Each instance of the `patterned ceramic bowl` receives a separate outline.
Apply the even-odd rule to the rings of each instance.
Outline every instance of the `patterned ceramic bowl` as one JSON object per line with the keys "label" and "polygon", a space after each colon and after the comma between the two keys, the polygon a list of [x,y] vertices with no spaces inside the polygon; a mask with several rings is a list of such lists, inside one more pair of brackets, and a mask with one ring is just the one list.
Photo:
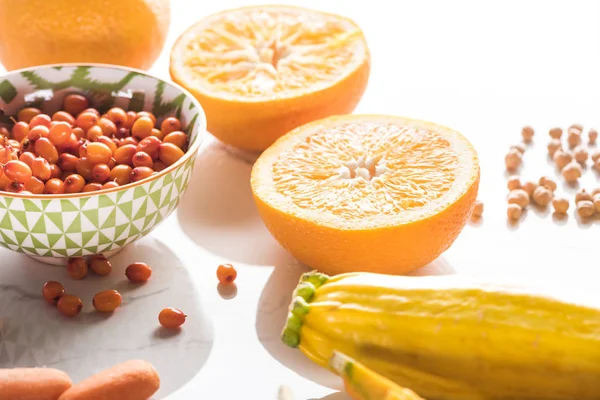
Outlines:
{"label": "patterned ceramic bowl", "polygon": [[10,124],[10,117],[25,106],[32,105],[49,114],[59,109],[65,96],[71,93],[80,93],[89,98],[93,106],[102,112],[115,105],[128,110],[153,112],[159,123],[166,117],[175,115],[181,119],[183,129],[188,135],[190,145],[185,155],[173,165],[146,179],[121,187],[88,193],[56,195],[26,195],[0,192],[0,245],[11,250],[24,253],[44,262],[56,264],[64,263],[68,257],[101,254],[109,256],[128,244],[146,235],[173,212],[188,184],[206,124],[204,112],[194,97],[181,87],[138,71],[109,65],[80,65],[67,64],[38,67],[12,72],[0,78],[0,125]]}

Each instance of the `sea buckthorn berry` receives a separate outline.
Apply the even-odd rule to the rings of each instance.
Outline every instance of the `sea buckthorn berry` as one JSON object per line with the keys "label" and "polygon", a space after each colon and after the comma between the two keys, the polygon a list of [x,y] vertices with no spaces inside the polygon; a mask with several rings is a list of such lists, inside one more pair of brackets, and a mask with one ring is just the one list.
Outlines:
{"label": "sea buckthorn berry", "polygon": [[135,153],[132,160],[134,168],[135,167],[147,167],[152,168],[154,163],[150,155],[144,152],[139,151]]}
{"label": "sea buckthorn berry", "polygon": [[553,139],[560,139],[562,135],[563,131],[563,129],[559,127],[554,127],[549,130],[549,136]]}
{"label": "sea buckthorn berry", "polygon": [[107,181],[109,182],[105,182],[102,186],[102,190],[107,189],[116,188],[114,187],[119,187],[119,185],[117,182],[113,181]]}
{"label": "sea buckthorn berry", "polygon": [[527,143],[531,142],[533,138],[534,134],[534,129],[530,126],[526,126],[522,128],[522,133],[523,141]]}
{"label": "sea buckthorn berry", "polygon": [[94,183],[90,183],[86,184],[82,190],[82,192],[91,192],[98,191],[102,189],[102,185],[100,183],[92,182]]}
{"label": "sea buckthorn berry", "polygon": [[64,179],[64,183],[65,193],[77,193],[81,192],[86,184],[85,179],[81,175],[77,174],[70,174]]}
{"label": "sea buckthorn berry", "polygon": [[80,298],[72,295],[65,294],[58,300],[57,305],[57,309],[64,315],[68,317],[74,317],[78,315],[81,311],[83,307],[82,302]]}
{"label": "sea buckthorn berry", "polygon": [[25,184],[31,179],[32,175],[32,171],[30,167],[22,161],[16,160],[10,160],[4,167],[4,173],[10,180]]}
{"label": "sea buckthorn berry", "polygon": [[65,122],[69,124],[69,126],[73,126],[75,123],[75,118],[69,113],[65,111],[56,111],[52,116],[52,121],[58,121]]}
{"label": "sea buckthorn berry", "polygon": [[132,136],[139,138],[139,139],[143,139],[150,136],[154,127],[154,122],[150,118],[146,116],[142,116],[137,118],[133,125],[131,129]]}
{"label": "sea buckthorn berry", "polygon": [[116,161],[113,156],[112,158],[111,156],[111,158],[107,164],[106,164],[109,168],[111,170],[117,165]]}
{"label": "sea buckthorn berry", "polygon": [[168,167],[178,161],[184,154],[183,150],[177,146],[171,143],[162,143],[159,148],[159,157],[160,161],[164,162]]}
{"label": "sea buckthorn berry", "polygon": [[505,157],[505,161],[506,169],[510,171],[514,171],[515,170],[520,166],[522,162],[522,158],[521,153],[515,150],[510,150]]}
{"label": "sea buckthorn berry", "polygon": [[57,178],[53,178],[48,180],[45,184],[44,193],[47,194],[64,194],[65,192],[65,186],[63,181]]}
{"label": "sea buckthorn berry", "polygon": [[172,132],[176,131],[180,131],[181,127],[181,123],[180,123],[179,119],[178,119],[174,117],[170,117],[165,119],[164,119],[162,123],[161,122],[160,130],[166,135]]}
{"label": "sea buckthorn berry", "polygon": [[93,164],[101,164],[99,163],[105,164],[109,162],[112,156],[112,152],[110,148],[106,144],[98,142],[92,142],[87,145],[86,152],[86,156],[89,161]]}
{"label": "sea buckthorn berry", "polygon": [[143,117],[147,117],[151,119],[153,126],[156,124],[156,117],[152,113],[145,111],[141,111],[137,113],[136,118],[137,119],[139,119]]}
{"label": "sea buckthorn berry", "polygon": [[225,284],[230,284],[234,282],[237,276],[237,272],[235,268],[230,264],[220,264],[217,269],[217,277],[220,283]]}
{"label": "sea buckthorn berry", "polygon": [[121,108],[117,107],[112,107],[114,108],[109,109],[106,114],[106,118],[110,120],[116,127],[117,129],[126,125],[127,123],[127,115],[125,111]]}
{"label": "sea buckthorn berry", "polygon": [[118,148],[114,141],[110,138],[107,136],[101,136],[96,140],[99,142],[104,144],[108,146],[113,154],[117,149]]}
{"label": "sea buckthorn berry", "polygon": [[522,209],[516,204],[508,204],[507,211],[507,217],[511,220],[516,220],[520,218],[522,214]]}
{"label": "sea buckthorn berry", "polygon": [[59,178],[61,177],[63,172],[60,167],[56,164],[50,164],[51,173],[50,178]]}
{"label": "sea buckthorn berry", "polygon": [[75,257],[69,259],[67,265],[67,272],[72,279],[79,280],[85,278],[88,272],[88,263],[86,259],[82,257]]}
{"label": "sea buckthorn berry", "polygon": [[66,122],[57,122],[57,123],[49,129],[49,134],[48,139],[56,146],[60,145],[66,142],[69,138],[71,134],[71,126]]}
{"label": "sea buckthorn berry", "polygon": [[111,137],[116,134],[117,128],[116,126],[110,119],[106,118],[100,118],[98,125],[101,129],[103,133],[105,136],[109,136]]}
{"label": "sea buckthorn berry", "polygon": [[91,173],[92,179],[95,182],[102,183],[106,182],[109,178],[109,177],[111,170],[107,164],[96,164],[92,169]]}
{"label": "sea buckthorn berry", "polygon": [[27,123],[22,121],[18,122],[12,127],[11,136],[14,140],[21,142],[24,138],[28,137],[29,131],[29,127]]}
{"label": "sea buckthorn berry", "polygon": [[19,157],[19,161],[21,161],[31,167],[31,166],[33,162],[36,158],[36,155],[33,153],[28,151],[24,151]]}
{"label": "sea buckthorn berry", "polygon": [[30,167],[33,175],[43,181],[50,179],[51,174],[51,170],[50,165],[47,160],[41,157],[36,157],[33,161]]}
{"label": "sea buckthorn berry", "polygon": [[10,180],[7,186],[3,189],[7,192],[14,193],[20,193],[24,191],[26,186],[22,183],[15,181],[10,182]]}
{"label": "sea buckthorn berry", "polygon": [[137,167],[133,169],[132,170],[130,176],[130,181],[132,182],[136,182],[142,180],[151,176],[154,172],[151,168],[145,167]]}
{"label": "sea buckthorn berry", "polygon": [[111,171],[109,175],[109,180],[115,182],[121,186],[130,183],[130,177],[133,169],[129,166],[124,164],[121,164],[114,167]]}
{"label": "sea buckthorn berry", "polygon": [[99,117],[97,114],[90,112],[83,112],[77,116],[76,121],[76,125],[81,128],[86,133],[91,127],[96,126],[99,121]]}
{"label": "sea buckthorn berry", "polygon": [[45,126],[41,125],[39,125],[30,129],[29,130],[28,133],[27,138],[32,141],[36,141],[41,138],[47,138],[49,135],[49,128]]}
{"label": "sea buckthorn berry", "polygon": [[86,109],[82,111],[82,113],[89,112],[90,112],[100,117],[100,113],[96,108],[90,107],[91,108],[86,108]]}
{"label": "sea buckthorn berry", "polygon": [[57,162],[59,157],[57,148],[52,143],[48,138],[43,137],[35,141],[35,146],[34,146],[36,154],[41,157],[45,158],[49,163],[53,164]]}
{"label": "sea buckthorn berry", "polygon": [[134,282],[144,282],[148,280],[152,274],[152,270],[148,264],[141,262],[137,262],[129,265],[126,269],[125,274],[129,281]]}
{"label": "sea buckthorn berry", "polygon": [[163,140],[164,143],[171,143],[175,145],[181,149],[184,150],[187,144],[187,136],[184,132],[180,131],[173,131],[165,136]]}
{"label": "sea buckthorn berry", "polygon": [[76,166],[79,159],[79,158],[71,154],[67,153],[61,153],[57,164],[63,171],[74,171],[76,170]]}
{"label": "sea buckthorn berry", "polygon": [[159,149],[162,142],[157,137],[149,136],[149,137],[142,139],[136,147],[136,151],[138,152],[142,151],[145,152],[151,156],[153,160],[157,160],[159,156]]}
{"label": "sea buckthorn berry", "polygon": [[115,151],[114,155],[115,161],[116,159],[117,164],[125,164],[133,167],[133,157],[136,152],[136,146],[132,144],[127,144],[120,147]]}
{"label": "sea buckthorn berry", "polygon": [[17,118],[19,122],[24,122],[28,124],[32,119],[34,117],[40,114],[41,114],[41,110],[38,109],[33,107],[28,107],[20,110],[17,114]]}
{"label": "sea buckthorn berry", "polygon": [[30,119],[29,128],[30,130],[36,126],[44,126],[48,128],[50,128],[51,124],[51,119],[48,115],[44,114],[39,114]]}
{"label": "sea buckthorn berry", "polygon": [[512,191],[511,191],[508,196],[508,203],[511,204],[516,204],[520,206],[522,208],[524,208],[529,205],[530,199],[528,194],[525,190],[521,189],[516,189]]}
{"label": "sea buckthorn berry", "polygon": [[560,214],[564,214],[568,211],[569,205],[569,201],[565,198],[553,198],[552,203],[553,207],[556,213]]}
{"label": "sea buckthorn berry", "polygon": [[153,168],[155,172],[159,172],[163,170],[168,167],[165,163],[159,160],[155,162],[154,163]]}
{"label": "sea buckthorn berry", "polygon": [[86,137],[90,142],[94,142],[98,141],[99,138],[103,136],[103,132],[99,125],[94,125],[88,129],[86,133]]}
{"label": "sea buckthorn berry", "polygon": [[151,132],[151,136],[156,137],[162,141],[164,134],[159,129],[155,128],[153,128]]}
{"label": "sea buckthorn berry", "polygon": [[25,189],[33,194],[43,194],[45,187],[45,186],[44,182],[39,179],[35,177],[32,177],[25,185]]}
{"label": "sea buckthorn berry", "polygon": [[52,305],[56,305],[61,297],[66,293],[64,287],[61,283],[54,281],[49,281],[44,284],[42,292],[44,298],[48,304]]}
{"label": "sea buckthorn berry", "polygon": [[122,144],[121,142],[122,147],[124,145],[131,144],[135,146],[139,143],[139,139],[138,139],[134,137],[130,136],[122,140]]}
{"label": "sea buckthorn berry", "polygon": [[59,158],[61,153],[73,153],[77,151],[78,151],[79,146],[77,137],[72,133],[68,136],[68,137],[66,141],[61,144],[57,146],[58,152],[59,150]]}
{"label": "sea buckthorn berry", "polygon": [[122,297],[118,291],[114,290],[106,290],[96,294],[93,299],[92,303],[94,307],[97,311],[104,312],[112,312],[116,310],[120,306],[122,302]]}
{"label": "sea buckthorn berry", "polygon": [[160,323],[164,328],[171,329],[177,329],[186,322],[187,315],[180,310],[175,308],[164,308],[159,314],[158,318]]}
{"label": "sea buckthorn berry", "polygon": [[72,127],[72,133],[76,136],[77,140],[79,140],[87,137],[86,136],[86,135],[82,128],[78,127],[74,127],[73,129]]}
{"label": "sea buckthorn berry", "polygon": [[67,112],[75,116],[81,113],[89,107],[89,102],[87,98],[81,95],[77,94],[71,94],[66,96],[63,102],[63,109]]}
{"label": "sea buckthorn berry", "polygon": [[76,155],[77,153],[81,159],[82,158],[86,157],[87,151],[87,147],[90,142],[89,140],[85,139],[81,139],[78,143],[78,147]]}
{"label": "sea buckthorn berry", "polygon": [[21,143],[13,139],[9,139],[8,142],[8,144],[13,151],[11,152],[10,157],[12,159],[18,159],[17,153],[14,151],[17,151],[21,149]]}
{"label": "sea buckthorn berry", "polygon": [[131,134],[129,129],[122,127],[117,129],[117,133],[115,134],[115,138],[122,139],[129,137],[130,135]]}
{"label": "sea buckthorn berry", "polygon": [[137,118],[137,113],[134,111],[129,111],[125,114],[127,114],[127,121],[124,127],[128,129],[131,129],[134,123]]}

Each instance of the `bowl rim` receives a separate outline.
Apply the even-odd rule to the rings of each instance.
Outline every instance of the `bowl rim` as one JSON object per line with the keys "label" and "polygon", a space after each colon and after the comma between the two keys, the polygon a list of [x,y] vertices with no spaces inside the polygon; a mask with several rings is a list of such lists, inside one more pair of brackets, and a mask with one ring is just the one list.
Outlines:
{"label": "bowl rim", "polygon": [[184,154],[184,156],[168,167],[149,177],[136,182],[114,188],[103,189],[98,191],[88,192],[56,194],[25,194],[0,191],[0,197],[4,197],[24,199],[49,200],[68,199],[90,197],[117,192],[130,189],[158,179],[177,169],[188,161],[192,156],[196,154],[205,139],[207,128],[206,114],[200,102],[186,89],[175,82],[166,80],[140,69],[118,65],[102,63],[52,63],[12,70],[0,75],[0,79],[5,79],[10,75],[28,71],[33,71],[44,68],[65,67],[83,67],[88,66],[103,69],[113,69],[138,73],[165,83],[174,87],[190,98],[197,108],[202,119],[201,121],[196,120],[195,124],[199,126],[198,138],[194,143]]}

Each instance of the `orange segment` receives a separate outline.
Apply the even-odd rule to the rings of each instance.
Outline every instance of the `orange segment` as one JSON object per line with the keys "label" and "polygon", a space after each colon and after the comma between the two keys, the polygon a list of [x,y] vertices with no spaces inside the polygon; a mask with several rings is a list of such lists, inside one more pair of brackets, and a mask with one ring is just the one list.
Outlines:
{"label": "orange segment", "polygon": [[252,188],[261,217],[275,238],[298,259],[312,267],[331,274],[353,271],[366,271],[388,273],[405,273],[429,263],[450,246],[463,227],[475,201],[479,179],[478,157],[470,143],[459,133],[448,128],[426,122],[397,117],[356,115],[332,117],[299,127],[283,137],[261,155],[252,170]]}
{"label": "orange segment", "polygon": [[191,27],[176,41],[171,54],[171,75],[173,80],[190,90],[202,103],[207,113],[210,131],[225,142],[251,150],[263,150],[277,138],[296,126],[325,116],[351,112],[362,95],[368,79],[369,67],[369,53],[362,31],[353,21],[339,16],[301,8],[284,6],[258,6],[231,10],[210,16]]}

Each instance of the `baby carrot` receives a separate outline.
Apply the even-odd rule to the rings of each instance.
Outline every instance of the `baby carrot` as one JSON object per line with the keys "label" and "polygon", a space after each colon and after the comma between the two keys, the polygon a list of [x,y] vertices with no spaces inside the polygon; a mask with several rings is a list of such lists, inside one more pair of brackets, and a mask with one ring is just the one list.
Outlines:
{"label": "baby carrot", "polygon": [[10,369],[0,369],[0,400],[57,400],[61,394],[72,386],[71,380],[66,373],[55,369],[47,368],[14,368]]}
{"label": "baby carrot", "polygon": [[148,362],[140,360],[133,360],[124,362],[102,371],[88,378],[73,386],[61,395],[58,400],[102,400],[109,399],[146,400],[152,396],[160,387],[160,381],[157,373],[153,366]]}

